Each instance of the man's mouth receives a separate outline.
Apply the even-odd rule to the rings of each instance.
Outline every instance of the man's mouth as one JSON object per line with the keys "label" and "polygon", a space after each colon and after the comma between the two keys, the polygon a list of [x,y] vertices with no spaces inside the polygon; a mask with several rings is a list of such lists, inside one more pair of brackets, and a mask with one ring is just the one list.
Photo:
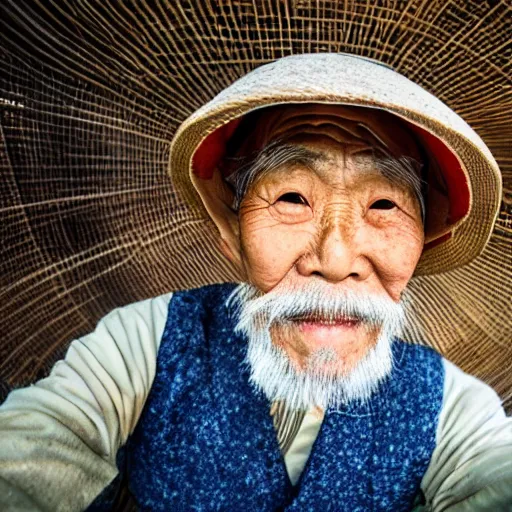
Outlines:
{"label": "man's mouth", "polygon": [[347,316],[326,317],[318,316],[306,316],[302,317],[296,317],[290,320],[308,341],[314,345],[319,347],[326,346],[332,346],[332,342],[336,343],[342,340],[346,340],[350,338],[358,332],[359,328],[363,323],[362,318]]}
{"label": "man's mouth", "polygon": [[362,322],[361,318],[348,316],[327,317],[317,316],[304,316],[300,317],[295,317],[289,320],[306,328],[325,327],[357,327]]}

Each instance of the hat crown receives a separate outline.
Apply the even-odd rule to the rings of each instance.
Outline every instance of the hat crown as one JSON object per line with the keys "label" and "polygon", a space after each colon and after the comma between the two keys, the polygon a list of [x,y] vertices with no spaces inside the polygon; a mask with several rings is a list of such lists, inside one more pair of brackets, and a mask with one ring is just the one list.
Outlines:
{"label": "hat crown", "polygon": [[492,154],[479,136],[461,117],[435,96],[389,66],[373,59],[342,53],[312,53],[287,56],[257,67],[231,84],[183,122],[173,138],[173,142],[179,137],[182,130],[204,116],[212,113],[219,106],[225,108],[229,103],[234,106],[247,100],[260,100],[263,107],[280,103],[279,99],[271,101],[277,91],[286,91],[289,96],[289,103],[295,102],[302,103],[310,101],[312,96],[324,96],[324,101],[329,103],[329,96],[344,95],[346,104],[362,105],[375,108],[381,108],[397,113],[402,110],[409,110],[415,112],[444,124],[447,128],[463,134],[481,150],[499,173],[499,169]]}

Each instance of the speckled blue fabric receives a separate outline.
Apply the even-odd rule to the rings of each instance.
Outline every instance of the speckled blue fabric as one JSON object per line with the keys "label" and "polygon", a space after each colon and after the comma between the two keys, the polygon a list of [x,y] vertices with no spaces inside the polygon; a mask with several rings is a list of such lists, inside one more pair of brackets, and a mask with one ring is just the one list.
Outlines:
{"label": "speckled blue fabric", "polygon": [[246,341],[233,332],[236,319],[224,303],[235,285],[214,285],[173,295],[158,357],[156,377],[141,418],[125,449],[129,484],[141,510],[162,511],[179,510],[309,511],[314,510],[355,511],[410,511],[434,449],[437,423],[442,404],[444,375],[441,357],[430,349],[397,341],[394,345],[394,370],[368,405],[354,404],[338,410],[328,410],[306,467],[297,486],[293,487],[289,481],[274,430],[267,400],[253,390],[248,381],[248,370],[243,364],[246,352]]}

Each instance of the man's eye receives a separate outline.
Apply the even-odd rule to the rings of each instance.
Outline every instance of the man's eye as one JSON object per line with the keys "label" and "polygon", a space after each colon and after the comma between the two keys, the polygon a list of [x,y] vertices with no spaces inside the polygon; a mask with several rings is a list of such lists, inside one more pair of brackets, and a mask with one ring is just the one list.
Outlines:
{"label": "man's eye", "polygon": [[308,205],[308,203],[304,197],[297,193],[291,192],[283,194],[276,200],[295,204],[299,204]]}
{"label": "man's eye", "polygon": [[397,205],[391,201],[387,199],[382,199],[375,201],[370,207],[370,209],[379,209],[388,210],[393,208]]}

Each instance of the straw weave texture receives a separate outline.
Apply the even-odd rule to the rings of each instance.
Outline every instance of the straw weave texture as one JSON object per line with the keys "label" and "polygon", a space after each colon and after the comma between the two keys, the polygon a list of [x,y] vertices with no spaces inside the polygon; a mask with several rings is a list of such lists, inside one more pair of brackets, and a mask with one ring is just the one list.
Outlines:
{"label": "straw weave texture", "polygon": [[430,344],[466,370],[492,384],[512,409],[512,3],[508,0],[378,0],[333,1],[329,0],[137,1],[4,1],[0,8],[0,316],[0,400],[11,387],[24,385],[45,375],[73,338],[90,332],[99,318],[112,308],[172,290],[237,279],[235,272],[218,252],[214,226],[177,195],[167,174],[170,142],[177,128],[189,115],[238,78],[259,65],[286,55],[316,52],[346,52],[381,60],[437,96],[466,120],[489,146],[503,173],[504,189],[501,211],[491,240],[483,254],[468,266],[441,275],[415,278],[410,286],[412,310],[407,339]]}

